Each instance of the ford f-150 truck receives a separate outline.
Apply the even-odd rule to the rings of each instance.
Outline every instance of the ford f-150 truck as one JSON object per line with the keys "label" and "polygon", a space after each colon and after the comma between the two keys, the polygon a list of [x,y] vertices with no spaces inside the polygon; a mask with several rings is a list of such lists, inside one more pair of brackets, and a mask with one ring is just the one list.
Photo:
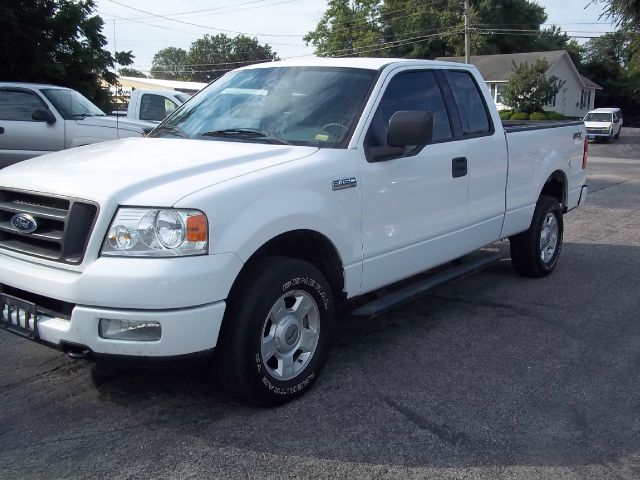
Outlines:
{"label": "ford f-150 truck", "polygon": [[356,58],[274,62],[242,68],[226,74],[171,115],[146,138],[132,138],[77,148],[32,159],[0,171],[0,294],[4,328],[76,356],[102,360],[176,360],[209,354],[219,383],[247,400],[266,405],[282,403],[307,391],[317,377],[327,356],[336,311],[374,316],[455,275],[471,272],[486,260],[467,254],[501,239],[509,239],[513,266],[522,275],[541,277],[554,271],[562,248],[563,214],[585,203],[586,135],[582,122],[503,126],[478,69],[469,65],[430,61]]}
{"label": "ford f-150 truck", "polygon": [[108,117],[97,107],[77,91],[67,88],[41,84],[13,83],[1,82],[0,87],[0,168],[36,156],[78,146],[109,140],[134,136],[140,136],[154,127],[156,123]]}

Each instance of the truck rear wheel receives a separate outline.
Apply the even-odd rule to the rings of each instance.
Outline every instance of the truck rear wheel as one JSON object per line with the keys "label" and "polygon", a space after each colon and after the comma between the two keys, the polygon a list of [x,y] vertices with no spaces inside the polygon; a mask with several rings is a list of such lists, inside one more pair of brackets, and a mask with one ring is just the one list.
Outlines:
{"label": "truck rear wheel", "polygon": [[512,264],[515,270],[522,275],[532,277],[541,277],[550,274],[556,267],[563,241],[563,219],[561,209],[557,199],[542,194],[537,202],[531,224],[528,230],[510,238],[510,248]]}
{"label": "truck rear wheel", "polygon": [[239,286],[230,297],[214,362],[220,385],[245,401],[262,406],[274,406],[296,398],[308,390],[318,376],[327,356],[334,315],[333,297],[329,284],[320,271],[312,265],[301,260],[285,257],[269,257],[256,262],[243,277]]}

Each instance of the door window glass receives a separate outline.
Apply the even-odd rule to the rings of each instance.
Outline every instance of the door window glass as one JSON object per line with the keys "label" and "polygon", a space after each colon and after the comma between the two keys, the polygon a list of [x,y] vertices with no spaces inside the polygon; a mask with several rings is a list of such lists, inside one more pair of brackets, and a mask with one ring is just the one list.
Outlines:
{"label": "door window glass", "polygon": [[35,95],[25,92],[6,90],[0,90],[0,120],[25,121],[33,121],[32,114],[34,110],[44,108],[43,104]]}
{"label": "door window glass", "polygon": [[434,118],[433,142],[437,142],[451,139],[452,135],[448,116],[441,92],[433,72],[427,71],[415,71],[397,74],[390,82],[379,104],[369,129],[367,142],[371,146],[388,146],[387,141],[388,124],[391,117],[397,111],[431,111]]}

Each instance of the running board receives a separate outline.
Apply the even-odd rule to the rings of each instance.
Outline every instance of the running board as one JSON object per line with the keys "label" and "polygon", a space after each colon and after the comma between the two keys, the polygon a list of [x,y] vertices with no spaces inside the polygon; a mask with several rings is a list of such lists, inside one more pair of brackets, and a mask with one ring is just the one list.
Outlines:
{"label": "running board", "polygon": [[434,287],[459,278],[470,275],[501,259],[501,256],[496,253],[492,253],[472,258],[445,270],[433,274],[414,283],[376,299],[351,311],[352,316],[373,318],[381,315],[401,305],[411,301],[421,296]]}

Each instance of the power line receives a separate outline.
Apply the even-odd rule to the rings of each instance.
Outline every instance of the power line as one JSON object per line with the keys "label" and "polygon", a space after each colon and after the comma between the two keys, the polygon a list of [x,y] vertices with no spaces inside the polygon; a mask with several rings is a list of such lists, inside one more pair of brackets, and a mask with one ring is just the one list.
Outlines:
{"label": "power line", "polygon": [[181,20],[171,18],[134,7],[129,6],[116,0],[107,0],[110,2],[132,10],[170,21],[209,30],[232,33],[250,36],[264,36],[287,37],[299,37],[303,35],[289,34],[276,34],[260,33],[244,32],[233,30],[211,27]]}
{"label": "power line", "polygon": [[[164,14],[165,17],[168,17],[186,15],[196,13],[200,13],[230,8],[252,4],[261,3],[266,2],[271,0],[251,0],[253,1],[244,2],[240,3],[230,4],[205,9],[186,11]],[[142,17],[133,17],[127,19],[132,20],[145,19],[149,18],[149,15],[146,15]],[[254,8],[259,8],[265,6],[270,6],[268,5],[259,5]],[[282,3],[292,2],[298,0],[286,0],[287,1]],[[230,13],[226,11],[222,13]]]}

